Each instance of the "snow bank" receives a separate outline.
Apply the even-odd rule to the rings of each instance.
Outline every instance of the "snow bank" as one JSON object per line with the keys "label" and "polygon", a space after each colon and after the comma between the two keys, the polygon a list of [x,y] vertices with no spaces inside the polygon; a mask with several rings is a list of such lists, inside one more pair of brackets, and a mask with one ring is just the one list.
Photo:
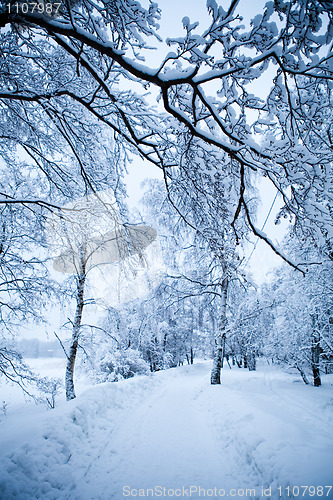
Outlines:
{"label": "snow bank", "polygon": [[[22,429],[18,428],[17,440],[14,436],[14,428],[10,443],[3,435],[0,442],[1,455],[0,478],[0,500],[18,499],[22,500],[43,499],[57,500],[70,498],[74,499],[84,498],[75,494],[75,489],[98,456],[97,444],[99,448],[108,444],[120,413],[126,413],[148,392],[152,382],[152,377],[138,377],[134,379],[113,384],[102,384],[89,390],[75,400],[66,403],[52,411],[42,412],[38,417],[35,411],[33,422],[30,418],[25,422],[21,420]],[[14,419],[16,425],[19,423]]]}

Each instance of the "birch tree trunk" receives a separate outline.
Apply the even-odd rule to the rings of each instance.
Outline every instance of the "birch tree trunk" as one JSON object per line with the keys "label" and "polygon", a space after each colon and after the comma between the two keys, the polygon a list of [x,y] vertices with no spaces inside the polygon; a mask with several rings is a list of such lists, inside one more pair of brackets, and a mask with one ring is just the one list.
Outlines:
{"label": "birch tree trunk", "polygon": [[220,325],[219,329],[215,332],[214,347],[214,352],[213,365],[211,373],[211,384],[216,385],[221,384],[221,375],[223,352],[223,345],[226,332],[226,313],[227,303],[228,281],[228,277],[225,277],[222,282],[222,295],[221,299],[222,303],[221,310]]}
{"label": "birch tree trunk", "polygon": [[299,372],[302,378],[303,382],[307,385],[309,385],[309,382],[303,369],[296,363],[295,366],[296,368]]}
{"label": "birch tree trunk", "polygon": [[77,353],[79,339],[81,326],[84,303],[84,286],[86,277],[84,256],[82,251],[80,251],[80,268],[77,277],[76,307],[75,317],[74,318],[71,345],[67,359],[66,374],[65,379],[66,397],[67,401],[76,398],[74,387],[74,370]]}

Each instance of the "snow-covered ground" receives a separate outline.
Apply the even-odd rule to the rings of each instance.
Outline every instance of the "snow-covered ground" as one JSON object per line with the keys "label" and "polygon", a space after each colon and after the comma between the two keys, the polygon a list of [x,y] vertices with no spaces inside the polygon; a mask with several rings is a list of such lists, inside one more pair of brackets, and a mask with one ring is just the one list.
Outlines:
{"label": "snow-covered ground", "polygon": [[[305,386],[296,375],[289,374],[277,367],[263,365],[255,372],[234,368],[223,371],[223,386],[209,386],[209,363],[205,362],[119,382],[91,387],[71,402],[59,404],[54,411],[35,406],[23,407],[0,419],[0,500],[64,499],[79,500],[104,500],[140,497],[179,497],[197,499],[206,497],[261,498],[326,498],[333,481],[333,379],[327,376],[320,388]],[[332,488],[327,498],[333,498]]]}

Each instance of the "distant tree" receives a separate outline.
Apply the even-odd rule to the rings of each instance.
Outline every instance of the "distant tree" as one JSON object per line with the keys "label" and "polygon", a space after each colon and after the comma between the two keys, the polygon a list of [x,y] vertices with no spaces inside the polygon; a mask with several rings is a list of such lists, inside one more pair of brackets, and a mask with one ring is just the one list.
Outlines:
{"label": "distant tree", "polygon": [[5,346],[1,340],[0,347],[0,376],[4,377],[13,384],[17,384],[23,391],[26,395],[32,396],[30,387],[32,383],[36,383],[37,377],[23,360],[21,356],[14,347],[10,347],[7,341]]}
{"label": "distant tree", "polygon": [[332,263],[325,252],[314,250],[308,242],[302,249],[296,248],[295,252],[296,262],[300,262],[307,267],[308,271],[304,277],[295,273],[284,267],[276,272],[272,283],[265,286],[263,293],[271,298],[274,302],[271,312],[270,322],[266,323],[267,335],[264,341],[265,349],[269,355],[278,360],[286,363],[298,370],[304,382],[308,383],[308,371],[312,372],[314,386],[321,386],[321,380],[320,371],[331,371],[333,358],[332,341],[333,343],[332,330],[333,319],[332,312],[333,297],[332,280]]}

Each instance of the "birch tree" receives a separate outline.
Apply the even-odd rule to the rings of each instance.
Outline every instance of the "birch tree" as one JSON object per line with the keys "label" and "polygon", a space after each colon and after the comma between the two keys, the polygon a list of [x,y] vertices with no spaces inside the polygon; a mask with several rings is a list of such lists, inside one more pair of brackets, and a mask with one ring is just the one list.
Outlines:
{"label": "birch tree", "polygon": [[[240,234],[244,235],[247,231],[238,220],[232,228],[228,221],[232,220],[232,183],[229,178],[224,179],[215,172],[210,176],[201,170],[202,163],[207,159],[204,151],[189,144],[182,158],[182,170],[172,174],[167,182],[167,194],[179,211],[173,209],[165,210],[170,213],[169,218],[161,213],[161,191],[155,193],[153,184],[149,184],[149,190],[144,199],[152,205],[155,197],[159,200],[157,208],[153,207],[150,210],[161,223],[161,234],[168,234],[171,247],[168,288],[171,302],[187,301],[196,296],[198,306],[201,298],[209,297],[214,303],[214,311],[217,316],[214,332],[214,351],[211,384],[220,384],[223,352],[227,322],[228,288],[233,280],[243,278],[240,269],[242,250],[240,243]],[[186,189],[189,177],[195,179],[202,191]],[[223,168],[227,171],[231,166],[225,158]],[[163,245],[168,247],[168,240]]]}
{"label": "birch tree", "polygon": [[[144,250],[156,237],[156,231],[152,228],[141,225],[131,225],[122,223],[115,200],[111,197],[110,193],[102,193],[85,197],[69,204],[48,220],[49,247],[53,255],[53,267],[58,271],[72,275],[75,281],[74,293],[75,303],[75,313],[72,322],[72,334],[68,352],[64,349],[67,359],[65,382],[67,400],[75,399],[74,380],[74,370],[83,323],[83,312],[88,300],[85,296],[88,277],[93,271],[107,265],[116,263],[120,266],[126,266],[125,261],[136,256],[141,259]],[[90,303],[95,299],[91,293]],[[112,287],[117,288],[114,282]],[[99,278],[95,275],[95,280]]]}

